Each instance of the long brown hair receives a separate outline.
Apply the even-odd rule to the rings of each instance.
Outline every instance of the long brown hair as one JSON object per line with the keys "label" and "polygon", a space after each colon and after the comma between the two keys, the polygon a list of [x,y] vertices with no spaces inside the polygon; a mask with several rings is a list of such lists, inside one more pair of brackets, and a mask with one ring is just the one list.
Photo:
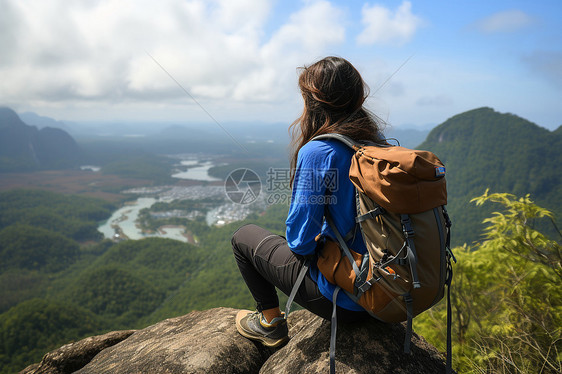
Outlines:
{"label": "long brown hair", "polygon": [[304,100],[304,108],[302,114],[291,124],[290,129],[292,133],[291,180],[292,185],[297,161],[298,151],[315,136],[330,133],[336,133],[348,136],[357,141],[363,140],[376,142],[382,140],[381,131],[382,121],[362,106],[369,94],[368,86],[364,82],[360,74],[351,63],[341,57],[327,57],[309,66],[301,68],[298,84]]}

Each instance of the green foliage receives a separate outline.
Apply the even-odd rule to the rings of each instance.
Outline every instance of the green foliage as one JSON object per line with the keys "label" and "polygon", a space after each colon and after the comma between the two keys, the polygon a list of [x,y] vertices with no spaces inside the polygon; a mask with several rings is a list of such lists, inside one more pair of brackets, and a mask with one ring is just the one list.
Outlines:
{"label": "green foliage", "polygon": [[46,191],[17,189],[4,192],[0,192],[0,229],[16,223],[20,223],[53,231],[76,240],[89,240],[101,238],[101,234],[97,231],[98,222],[108,218],[115,206],[102,200],[92,198],[70,195],[64,195]]}
{"label": "green foliage", "polygon": [[257,224],[279,235],[285,235],[286,226],[285,221],[287,217],[289,208],[289,203],[283,204],[277,204],[269,206],[265,214],[260,216],[257,220]]}
{"label": "green foliage", "polygon": [[[473,200],[479,206],[489,201],[502,204],[503,212],[494,212],[492,217],[483,221],[488,224],[483,241],[472,246],[457,247],[453,250],[457,259],[452,289],[455,363],[460,373],[557,373],[562,371],[562,292],[561,245],[533,228],[537,220],[551,219],[552,213],[536,205],[527,196],[519,199],[510,194],[485,194]],[[417,331],[443,350],[445,341],[445,309],[443,304],[416,318]]]}
{"label": "green foliage", "polygon": [[[231,241],[232,234],[242,223],[238,222],[221,227],[216,227],[200,236],[200,248],[202,252],[202,262],[197,268],[191,269],[185,282],[173,299],[168,300],[166,304],[175,304],[174,309],[178,307],[177,312],[184,310],[200,310],[212,307],[222,306],[226,303],[231,306],[241,301],[247,301],[248,292],[240,275],[232,254]],[[163,309],[168,308],[164,304]]]}
{"label": "green foliage", "polygon": [[47,272],[57,272],[69,266],[77,260],[79,252],[79,246],[75,241],[68,239],[62,235],[45,229],[20,224],[16,224],[5,228],[0,231],[0,273],[10,269],[40,270]]}
{"label": "green foliage", "polygon": [[206,260],[206,254],[199,248],[189,244],[169,239],[153,238],[149,238],[138,241],[124,241],[114,246],[98,259],[91,267],[95,268],[100,266],[119,265],[163,290],[171,290],[177,288],[185,279],[185,274],[198,269]]}
{"label": "green foliage", "polygon": [[0,192],[0,313],[23,301],[38,296],[43,296],[55,274],[71,267],[88,256],[101,254],[106,250],[101,243],[97,245],[80,247],[76,240],[88,240],[100,238],[101,234],[97,230],[98,222],[108,217],[115,206],[101,200],[36,190],[12,190]]}
{"label": "green foliage", "polygon": [[[137,241],[126,241],[113,245],[99,257],[86,263],[77,264],[74,271],[69,271],[53,283],[48,297],[58,300],[71,300],[108,319],[107,329],[115,329],[141,327],[146,324],[143,318],[160,308],[164,300],[176,292],[192,272],[197,271],[206,258],[200,248],[174,240],[157,238],[149,238]],[[186,313],[182,310],[180,314]]]}
{"label": "green foliage", "polygon": [[124,321],[128,323],[155,309],[162,301],[165,294],[151,283],[127,270],[114,266],[106,266],[93,269],[81,275],[73,285],[70,294],[73,302],[86,308],[98,315],[113,319],[117,322]]}
{"label": "green foliage", "polygon": [[0,373],[12,373],[20,371],[28,364],[39,361],[44,353],[54,349],[73,340],[82,338],[92,333],[100,330],[102,325],[99,319],[93,313],[71,304],[54,302],[41,299],[33,299],[23,302],[6,312],[0,315]]}
{"label": "green foliage", "polygon": [[49,282],[49,275],[43,272],[35,271],[29,271],[18,269],[11,269],[0,274],[0,313],[7,311],[10,307],[14,306],[23,301],[34,297],[38,295],[42,295]]}
{"label": "green foliage", "polygon": [[177,290],[168,297],[158,310],[146,318],[147,323],[154,323],[163,319],[183,314],[193,310],[204,310],[217,307],[253,308],[255,303],[241,277],[232,255],[232,250],[225,245],[214,253],[219,253],[220,257],[214,255],[208,259],[206,266],[199,271],[187,274],[185,281]]}
{"label": "green foliage", "polygon": [[[432,150],[447,166],[448,210],[454,225],[452,239],[454,245],[470,244],[479,239],[480,225],[483,219],[491,214],[491,207],[479,208],[469,203],[470,198],[482,194],[487,187],[492,190],[509,192],[521,196],[529,192],[540,204],[548,205],[557,217],[562,213],[562,175],[559,171],[559,166],[562,161],[562,134],[558,132],[551,132],[515,115],[499,113],[490,108],[480,108],[454,116],[432,130],[423,144],[418,148]],[[555,235],[551,225],[541,223],[541,230],[550,235]]]}
{"label": "green foliage", "polygon": [[[553,219],[553,214],[549,211],[534,204],[530,199],[530,195],[517,199],[513,194],[501,193],[488,194],[487,190],[484,195],[471,200],[480,206],[489,201],[502,204],[505,209],[505,213],[494,212],[492,217],[486,219],[482,222],[489,224],[485,231],[486,242],[482,246],[498,248],[516,257],[520,257],[528,263],[539,263],[554,271],[558,278],[562,281],[562,249],[559,243],[548,238],[540,232],[534,229],[537,219],[548,218],[556,229]],[[558,233],[562,239],[562,234]]]}

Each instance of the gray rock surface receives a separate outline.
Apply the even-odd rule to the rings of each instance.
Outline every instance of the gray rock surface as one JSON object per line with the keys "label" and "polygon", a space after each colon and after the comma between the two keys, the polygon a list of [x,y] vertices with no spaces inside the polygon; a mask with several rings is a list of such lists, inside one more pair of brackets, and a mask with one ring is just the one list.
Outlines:
{"label": "gray rock surface", "polygon": [[124,341],[101,352],[87,365],[76,373],[83,374],[99,374],[108,373],[131,374],[145,373],[156,374],[202,373],[213,374],[244,373],[257,373],[270,354],[269,350],[240,336],[235,327],[236,309],[219,308],[200,312],[196,311],[180,317],[168,319],[137,332]]}
{"label": "gray rock surface", "polygon": [[45,355],[40,363],[32,365],[20,372],[20,374],[56,374],[71,373],[81,368],[90,361],[101,351],[126,339],[137,330],[125,330],[112,332],[102,335],[89,337],[74,343],[67,344]]}
{"label": "gray rock surface", "polygon": [[[403,374],[428,374],[445,373],[444,359],[436,349],[421,337],[414,333],[411,343],[411,354],[404,354],[405,327],[401,324],[387,324],[373,320],[364,322],[348,324],[338,324],[336,346],[336,373]],[[322,319],[306,311],[296,311],[289,318],[291,339],[286,346],[272,355],[261,368],[260,374],[303,373],[329,373],[329,356],[330,322]]]}
{"label": "gray rock surface", "polygon": [[[100,350],[93,360],[85,354],[86,341],[107,340],[108,334],[64,346],[46,355],[39,365],[31,366],[21,373],[30,374],[61,374],[65,373],[92,374],[114,373],[125,374],[236,373],[316,373],[329,371],[329,351],[330,323],[304,310],[296,311],[289,316],[289,323],[291,340],[283,347],[276,350],[269,349],[248,340],[239,335],[235,327],[235,316],[238,310],[227,308],[218,308],[200,312],[196,311],[180,317],[169,319],[135,332],[115,332],[110,334],[122,334],[124,340]],[[401,373],[432,374],[445,372],[444,361],[437,350],[423,339],[415,334],[412,343],[412,354],[403,354],[404,327],[400,324],[385,324],[374,321],[338,325],[336,360],[337,373]],[[78,363],[78,358],[82,358],[82,362]]]}

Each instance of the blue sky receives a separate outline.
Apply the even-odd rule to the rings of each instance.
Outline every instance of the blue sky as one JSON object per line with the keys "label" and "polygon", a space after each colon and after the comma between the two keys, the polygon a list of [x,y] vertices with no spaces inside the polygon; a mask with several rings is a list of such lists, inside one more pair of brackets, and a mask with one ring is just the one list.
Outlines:
{"label": "blue sky", "polygon": [[179,87],[178,83],[219,122],[237,121],[289,123],[300,114],[302,102],[296,86],[297,68],[329,55],[345,56],[357,67],[370,87],[369,108],[393,126],[422,128],[441,123],[453,115],[482,106],[516,114],[549,129],[558,128],[562,120],[562,0],[520,1],[438,1],[277,0],[165,0],[157,2],[145,0],[64,1],[60,0],[0,0],[0,105],[8,105],[20,112],[31,111],[60,120],[87,121],[141,121],[210,122],[208,115]]}

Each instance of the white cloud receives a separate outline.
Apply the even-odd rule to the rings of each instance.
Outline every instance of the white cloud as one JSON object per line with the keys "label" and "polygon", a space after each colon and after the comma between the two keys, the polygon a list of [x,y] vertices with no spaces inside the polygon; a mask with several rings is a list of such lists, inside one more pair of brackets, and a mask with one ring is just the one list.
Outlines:
{"label": "white cloud", "polygon": [[146,53],[151,55],[193,95],[204,100],[259,101],[274,101],[288,92],[296,92],[296,67],[322,55],[331,47],[343,43],[345,36],[342,12],[327,0],[306,1],[275,30],[266,29],[274,0],[256,0],[165,0],[157,2],[146,0],[104,0],[92,2],[13,0],[4,2],[8,11],[2,14],[0,47],[9,57],[0,57],[0,91],[5,102],[16,103],[98,103],[113,105],[148,102],[182,103],[190,100]]}
{"label": "white cloud", "polygon": [[377,44],[394,44],[401,45],[407,42],[412,38],[416,31],[423,23],[420,17],[413,14],[411,2],[405,1],[394,11],[376,4],[372,6],[365,4],[362,10],[362,22],[365,26],[364,30],[357,37],[357,43],[366,45]]}
{"label": "white cloud", "polygon": [[345,29],[342,24],[341,11],[326,1],[315,1],[290,16],[289,21],[277,30],[268,42],[259,49],[259,67],[252,71],[246,80],[239,81],[236,87],[235,96],[238,99],[250,98],[264,100],[282,97],[295,90],[287,90],[287,80],[296,88],[296,68],[304,63],[310,63],[312,59],[317,58],[331,46],[341,44],[345,39]]}
{"label": "white cloud", "polygon": [[513,32],[526,27],[534,23],[534,18],[520,10],[510,10],[506,11],[503,11],[492,15],[479,21],[475,24],[476,28],[481,32],[488,34],[502,32]]}

